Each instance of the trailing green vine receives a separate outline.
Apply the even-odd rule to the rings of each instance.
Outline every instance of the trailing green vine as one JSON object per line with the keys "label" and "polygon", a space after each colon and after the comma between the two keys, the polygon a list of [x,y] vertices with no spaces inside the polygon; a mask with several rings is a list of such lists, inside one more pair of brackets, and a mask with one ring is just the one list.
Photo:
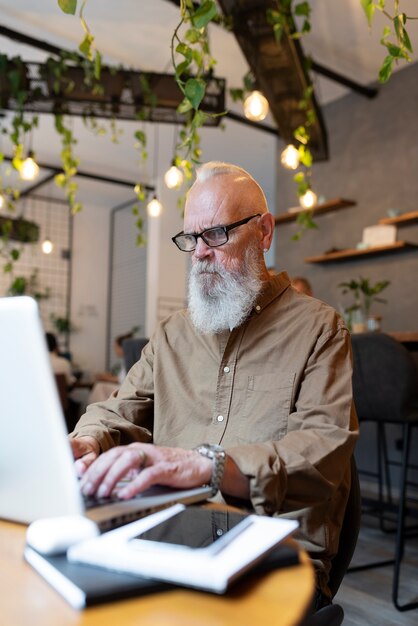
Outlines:
{"label": "trailing green vine", "polygon": [[186,179],[190,181],[193,174],[194,166],[200,162],[201,153],[199,129],[203,126],[209,114],[200,109],[205,94],[208,80],[210,80],[216,62],[211,53],[208,36],[208,25],[212,21],[220,18],[214,0],[206,0],[197,6],[190,0],[180,0],[180,20],[173,33],[171,41],[171,55],[175,79],[183,95],[183,100],[178,107],[178,112],[186,116],[186,122],[179,134],[179,142],[175,159],[176,165],[183,169]]}
{"label": "trailing green vine", "polygon": [[382,84],[388,81],[392,73],[394,64],[402,60],[410,63],[412,59],[413,50],[409,36],[406,27],[407,21],[417,20],[418,17],[407,16],[405,13],[400,11],[400,0],[393,0],[393,14],[389,13],[386,0],[360,0],[368,22],[369,28],[371,28],[374,15],[376,10],[380,11],[390,22],[390,26],[385,26],[383,32],[380,42],[386,49],[388,53],[383,62],[379,72],[379,80]]}

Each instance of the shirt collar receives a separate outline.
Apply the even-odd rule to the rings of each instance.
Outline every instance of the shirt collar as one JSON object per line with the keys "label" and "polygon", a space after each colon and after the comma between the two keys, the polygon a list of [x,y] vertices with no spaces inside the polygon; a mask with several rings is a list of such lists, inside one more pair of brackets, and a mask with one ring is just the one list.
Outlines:
{"label": "shirt collar", "polygon": [[273,275],[269,280],[265,282],[254,307],[254,313],[259,314],[267,306],[287,289],[291,283],[287,272],[283,271],[278,274]]}

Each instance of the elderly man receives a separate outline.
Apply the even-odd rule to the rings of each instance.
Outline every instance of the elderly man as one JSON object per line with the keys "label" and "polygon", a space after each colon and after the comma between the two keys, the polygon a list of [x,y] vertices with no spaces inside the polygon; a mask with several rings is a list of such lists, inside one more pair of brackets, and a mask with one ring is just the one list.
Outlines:
{"label": "elderly man", "polygon": [[218,499],[264,515],[293,517],[301,522],[298,537],[313,558],[316,568],[320,603],[329,596],[327,582],[330,560],[337,550],[339,534],[350,484],[350,459],[357,435],[357,422],[352,402],[351,375],[351,351],[348,331],[333,309],[316,299],[303,297],[291,288],[286,272],[270,277],[263,258],[271,243],[275,224],[261,188],[245,170],[229,164],[215,162],[203,164],[187,197],[183,231],[172,238],[176,246],[191,256],[188,310],[177,312],[160,324],[136,365],[129,372],[117,395],[100,404],[91,405],[70,437],[85,495],[109,496],[117,481],[129,471],[136,476],[118,494],[126,499],[156,483],[185,488],[211,483]]}

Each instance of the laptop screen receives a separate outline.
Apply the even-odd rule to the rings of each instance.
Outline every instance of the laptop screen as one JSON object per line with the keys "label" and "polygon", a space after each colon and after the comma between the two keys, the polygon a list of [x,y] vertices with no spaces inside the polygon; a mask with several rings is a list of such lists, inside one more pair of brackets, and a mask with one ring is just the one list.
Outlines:
{"label": "laptop screen", "polygon": [[66,434],[66,426],[49,358],[43,329],[35,299],[24,297],[0,298],[0,379],[1,389],[0,486],[0,517],[27,523],[40,517],[82,513],[83,507],[76,479],[71,451]]}
{"label": "laptop screen", "polygon": [[[28,523],[42,517],[79,514],[84,513],[84,504],[80,493],[64,418],[48,354],[45,337],[36,302],[32,298],[24,297],[0,298],[0,378],[1,390],[0,485],[0,518]],[[129,501],[109,502],[89,509],[86,514],[104,529],[147,514],[177,502],[192,503],[207,499],[211,494],[211,488],[207,486],[180,490],[157,486]]]}

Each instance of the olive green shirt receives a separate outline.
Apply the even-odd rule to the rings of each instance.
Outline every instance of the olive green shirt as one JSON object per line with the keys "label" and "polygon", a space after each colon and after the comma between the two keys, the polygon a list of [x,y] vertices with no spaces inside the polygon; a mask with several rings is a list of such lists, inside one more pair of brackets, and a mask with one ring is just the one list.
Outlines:
{"label": "olive green shirt", "polygon": [[349,333],[342,320],[331,307],[314,298],[300,294],[291,288],[288,275],[284,271],[268,280],[248,320],[233,331],[200,336],[194,328],[187,311],[177,312],[161,323],[136,364],[130,370],[117,395],[103,403],[90,405],[74,431],[73,436],[90,435],[98,440],[103,451],[113,446],[139,440],[165,446],[191,448],[201,443],[221,444],[250,481],[250,502],[244,504],[258,514],[281,515],[297,519],[301,523],[297,536],[321,570],[320,585],[325,592],[329,560],[337,551],[339,534],[350,484],[350,459],[358,433],[358,425],[352,401],[352,382],[351,347]]}

